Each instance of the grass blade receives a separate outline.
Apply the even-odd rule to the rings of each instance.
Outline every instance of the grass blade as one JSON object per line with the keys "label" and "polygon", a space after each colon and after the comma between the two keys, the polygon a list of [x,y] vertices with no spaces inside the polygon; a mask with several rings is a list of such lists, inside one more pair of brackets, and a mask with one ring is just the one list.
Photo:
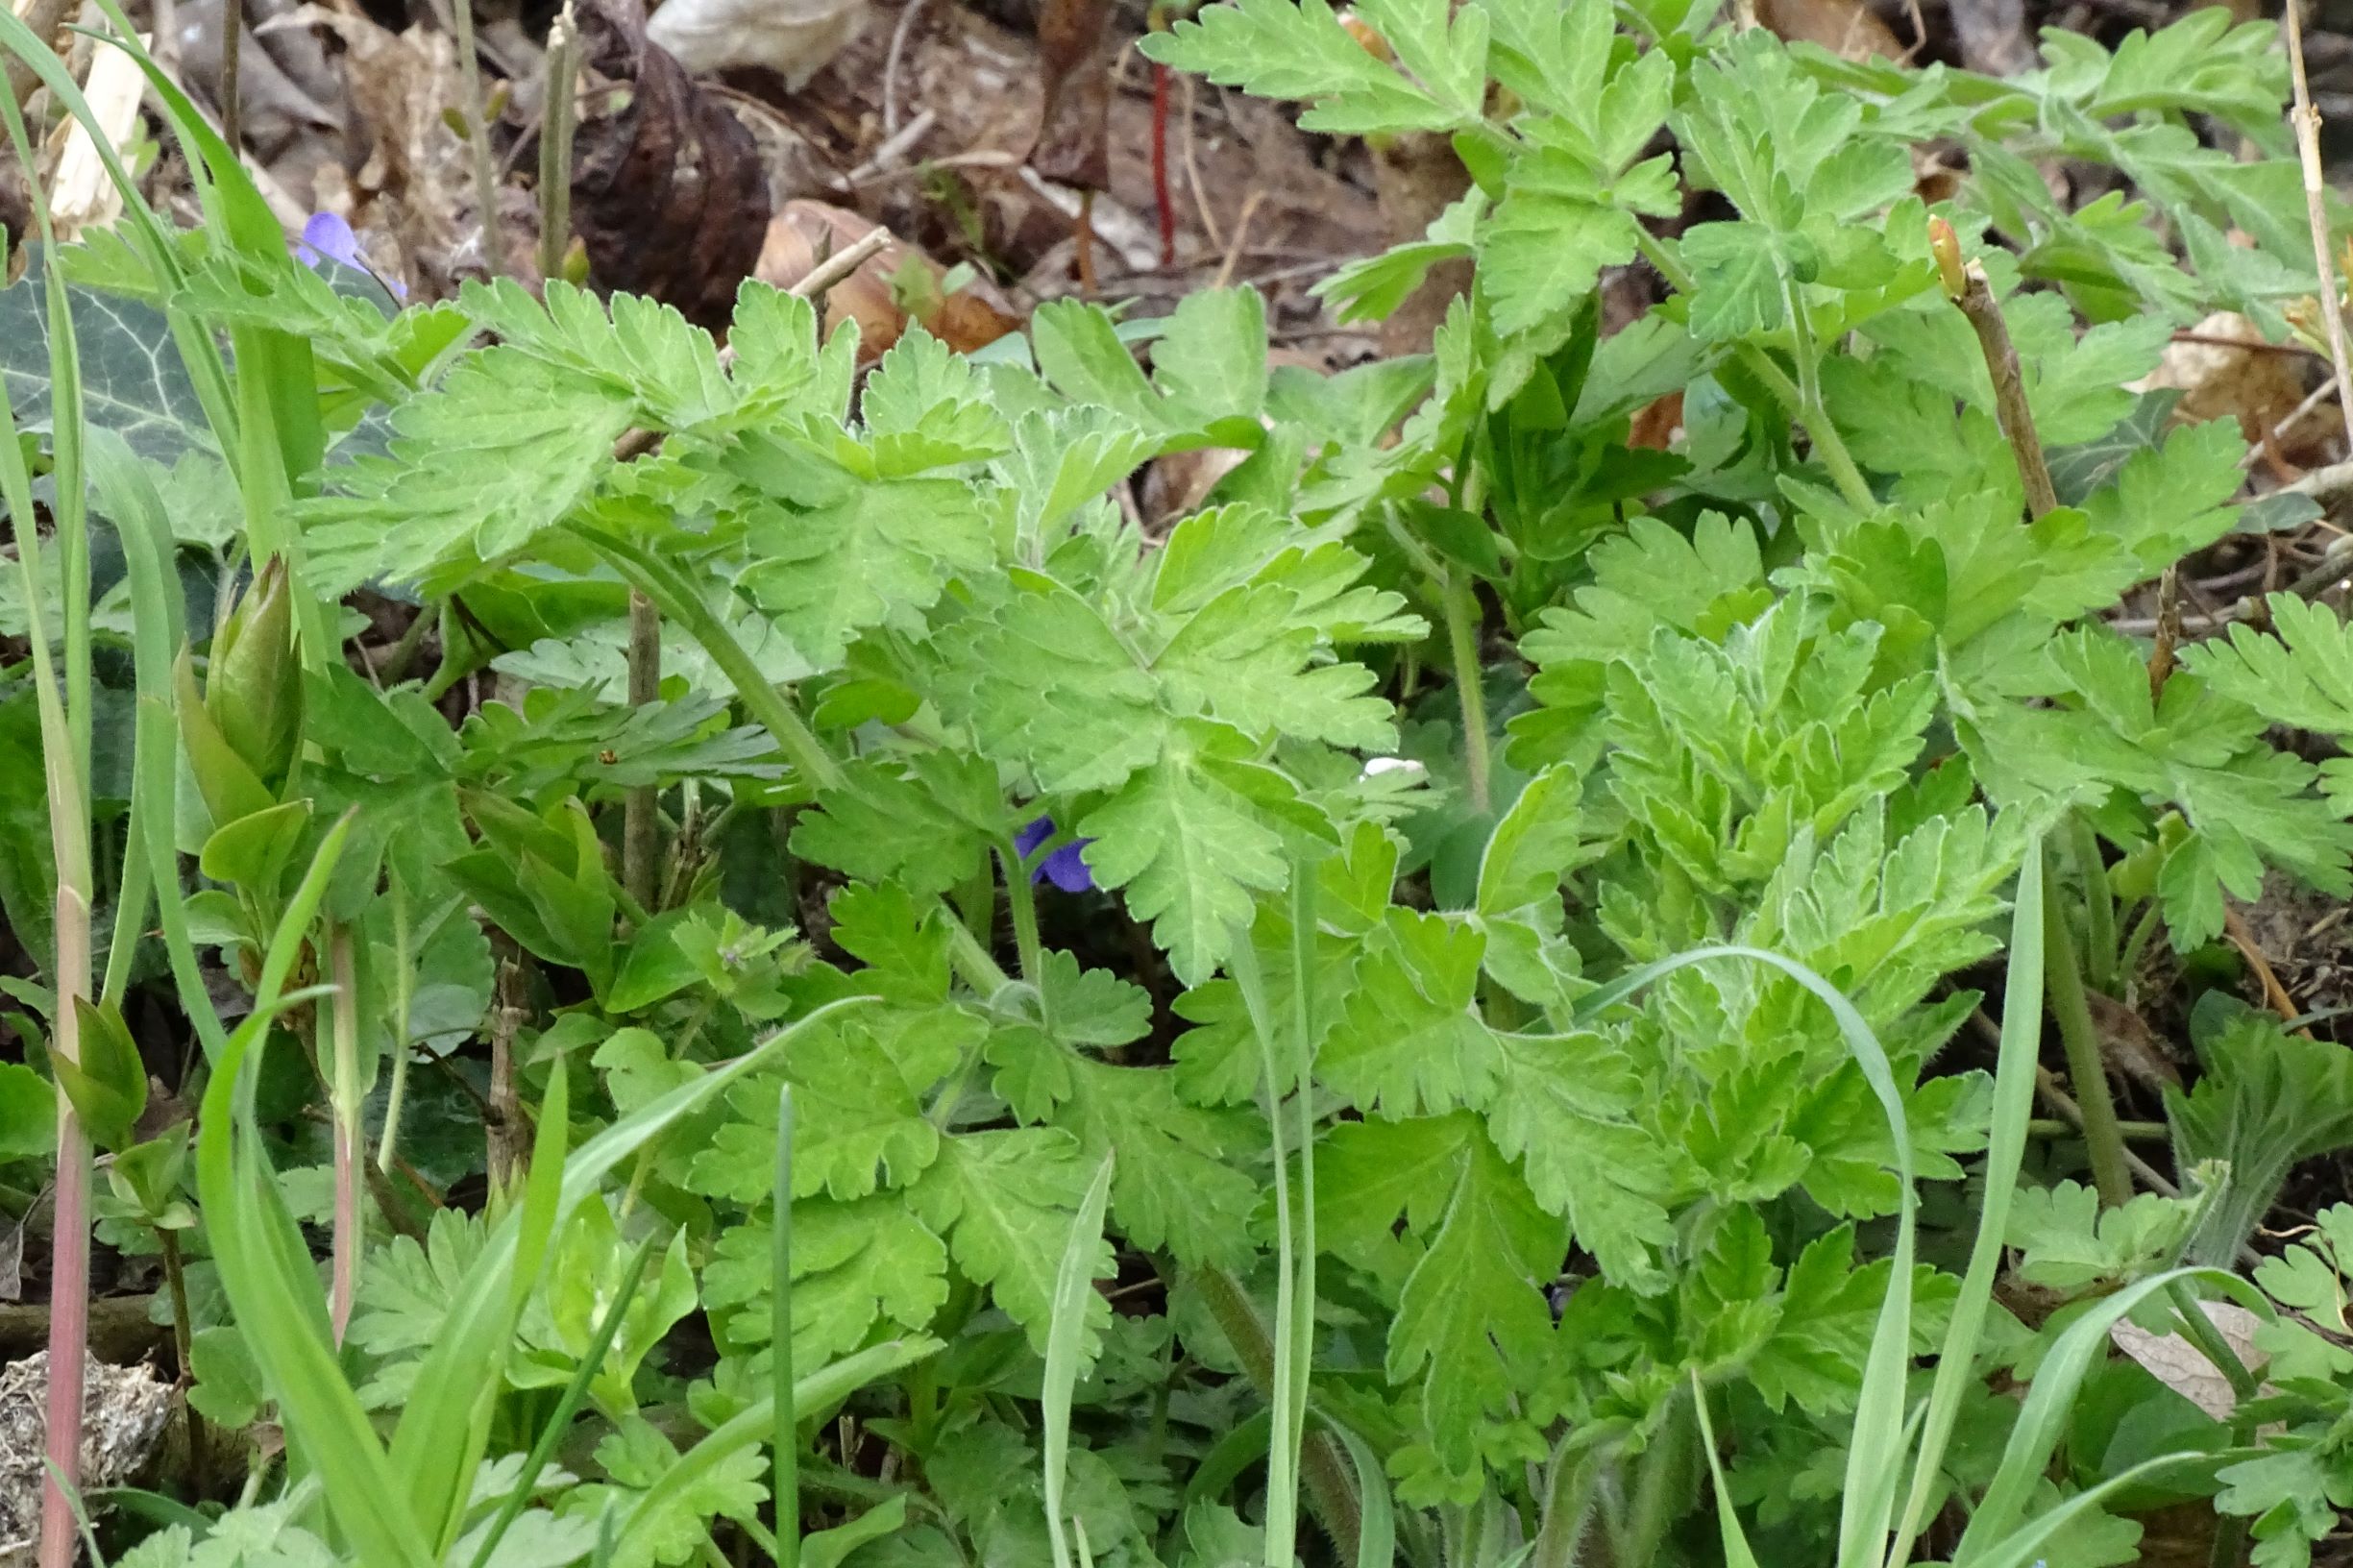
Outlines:
{"label": "grass blade", "polygon": [[1365,1440],[1352,1429],[1325,1419],[1324,1424],[1344,1445],[1355,1467],[1361,1506],[1356,1553],[1356,1568],[1394,1568],[1396,1554],[1395,1518],[1392,1499],[1382,1464]]}
{"label": "grass blade", "polygon": [[1722,958],[1739,958],[1776,968],[1790,976],[1830,1009],[1847,1047],[1881,1107],[1891,1132],[1900,1189],[1898,1230],[1887,1293],[1875,1328],[1856,1408],[1842,1501],[1838,1568],[1877,1568],[1894,1511],[1898,1470],[1894,1458],[1904,1452],[1904,1401],[1909,1360],[1917,1198],[1907,1115],[1884,1048],[1853,1004],[1814,970],[1780,954],[1750,946],[1724,944],[1698,948],[1636,968],[1584,998],[1575,1011],[1579,1020],[1590,1019],[1677,969]]}
{"label": "grass blade", "polygon": [[2084,1379],[2107,1349],[2113,1325],[2151,1299],[2186,1283],[2212,1284],[2268,1320],[2276,1312],[2259,1290],[2227,1271],[2211,1268],[2181,1268],[2144,1279],[2104,1299],[2069,1326],[2040,1363],[2027,1397],[2015,1423],[1999,1467],[1972,1518],[1953,1556],[1954,1568],[1979,1568],[1986,1563],[2008,1561],[2012,1535],[2038,1482],[2044,1478]]}
{"label": "grass blade", "polygon": [[501,1510],[471,1561],[471,1568],[487,1568],[502,1538],[527,1504],[537,1480],[551,1460],[583,1401],[640,1286],[657,1239],[650,1236],[636,1249],[613,1301],[594,1331],[590,1345],[527,1458],[516,1484],[502,1504]]}
{"label": "grass blade", "polygon": [[1723,1470],[1703,1387],[1695,1367],[1690,1379],[1699,1428],[1712,1482],[1723,1557],[1728,1568],[1758,1568],[1758,1563],[1740,1522]]}
{"label": "grass blade", "polygon": [[795,1110],[792,1085],[787,1081],[779,1089],[778,1128],[772,1190],[772,1362],[773,1415],[772,1493],[776,1524],[776,1556],[781,1568],[797,1568],[801,1552],[797,1463],[797,1410],[793,1395],[795,1382],[792,1298],[792,1172],[794,1158]]}
{"label": "grass blade", "polygon": [[[772,1435],[775,1402],[772,1396],[760,1399],[697,1443],[656,1480],[632,1508],[618,1534],[615,1552],[626,1556],[645,1547],[644,1537],[666,1508],[670,1498],[700,1484],[715,1467],[735,1454]],[[797,1380],[792,1391],[792,1406],[800,1412],[820,1410],[839,1403],[863,1386],[939,1352],[941,1343],[923,1335],[873,1345]]]}
{"label": "grass blade", "polygon": [[1941,1351],[1905,1507],[1884,1561],[1891,1568],[1909,1562],[1912,1543],[1924,1524],[1964,1391],[1972,1377],[1977,1349],[2005,1248],[2008,1214],[2016,1189],[2031,1115],[2041,1040],[2044,960],[2044,860],[2039,844],[2030,844],[2023,859],[2014,907],[1982,1207],[1971,1256]]}
{"label": "grass blade", "polygon": [[1070,1550],[1062,1510],[1066,1477],[1071,1396],[1085,1358],[1086,1325],[1094,1291],[1095,1262],[1102,1246],[1102,1234],[1115,1153],[1107,1152],[1074,1218],[1058,1274],[1044,1361],[1042,1399],[1043,1455],[1043,1500],[1056,1568],[1070,1568]]}

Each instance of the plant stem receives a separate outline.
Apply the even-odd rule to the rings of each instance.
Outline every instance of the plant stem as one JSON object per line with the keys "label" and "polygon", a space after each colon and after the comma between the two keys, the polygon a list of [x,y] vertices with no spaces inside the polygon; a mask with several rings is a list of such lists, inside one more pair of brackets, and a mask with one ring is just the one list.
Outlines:
{"label": "plant stem", "polygon": [[812,787],[821,790],[839,787],[841,769],[715,613],[707,607],[681,575],[630,539],[583,527],[577,533],[652,601],[663,616],[685,627],[729,678],[749,714],[765,726],[796,769]]}
{"label": "plant stem", "polygon": [[394,933],[394,1002],[391,1032],[393,1058],[378,1157],[378,1171],[388,1174],[394,1161],[411,1051],[410,1028],[412,1017],[415,968],[404,884],[397,872],[386,878]]}
{"label": "plant stem", "polygon": [[2060,890],[2053,878],[2045,885],[2047,985],[2051,1011],[2056,1017],[2083,1122],[2083,1132],[2095,1182],[2103,1207],[2117,1207],[2128,1202],[2134,1192],[2125,1150]]}
{"label": "plant stem", "polygon": [[[1740,363],[1802,424],[1817,455],[1821,457],[1847,503],[1860,511],[1874,511],[1879,503],[1818,399],[1810,406],[1799,384],[1759,345],[1743,340],[1732,345]],[[1688,295],[1695,289],[1692,277],[1664,243],[1643,231],[1638,241],[1644,256],[1677,292]]]}
{"label": "plant stem", "polygon": [[1471,807],[1477,815],[1486,815],[1491,805],[1489,739],[1479,642],[1482,618],[1475,590],[1461,572],[1449,572],[1440,581],[1440,598],[1448,634],[1455,681],[1462,717],[1466,770]]}
{"label": "plant stem", "polygon": [[[650,782],[629,789],[624,802],[623,882],[631,898],[650,912],[657,904],[658,852],[658,786]],[[633,708],[647,708],[658,701],[661,677],[660,615],[653,602],[641,591],[633,589],[630,594],[627,650],[627,703]]]}
{"label": "plant stem", "polygon": [[[58,1092],[57,1167],[54,1182],[54,1231],[46,1419],[48,1473],[43,1485],[39,1568],[73,1568],[79,1541],[72,1490],[79,1482],[88,1306],[90,1142],[62,1090]],[[51,1047],[70,1061],[80,1061],[77,999],[87,996],[90,966],[88,905],[79,890],[60,881],[55,915],[59,1006]],[[73,803],[53,801],[53,811],[71,812]]]}
{"label": "plant stem", "polygon": [[1930,219],[1930,233],[1948,298],[1958,307],[1975,333],[1995,396],[1997,421],[2011,448],[2030,519],[2039,519],[2057,507],[2058,502],[2024,389],[2020,360],[1981,262],[1960,260],[1957,238],[1943,219]]}
{"label": "plant stem", "polygon": [[2116,906],[2096,831],[2080,812],[2070,815],[2068,829],[2070,852],[2084,887],[2086,921],[2085,979],[2094,988],[2112,997],[2120,992],[2119,966],[2122,957],[2119,946]]}
{"label": "plant stem", "polygon": [[950,961],[968,983],[987,999],[1012,983],[993,957],[962,920],[954,919],[950,918],[944,923],[948,935]]}
{"label": "plant stem", "polygon": [[577,71],[578,35],[572,5],[568,0],[549,31],[540,151],[540,190],[541,219],[539,263],[543,282],[560,277],[571,239],[569,189],[571,181],[574,115]]}
{"label": "plant stem", "polygon": [[2353,383],[2349,383],[2347,344],[2331,249],[2331,228],[2326,208],[2326,185],[2318,139],[2321,118],[2311,99],[2301,36],[2299,0],[2287,0],[2285,21],[2291,66],[2293,106],[2290,116],[2298,150],[2318,282],[2318,294],[2328,341],[2332,375],[2344,426],[2349,454],[2353,454]]}
{"label": "plant stem", "polygon": [[1042,986],[1043,960],[1029,870],[1011,841],[1000,841],[995,849],[1002,866],[1022,979],[1037,991],[1042,1018],[1045,1018],[1050,1007]]}
{"label": "plant stem", "polygon": [[233,154],[242,154],[240,72],[241,55],[241,36],[244,26],[244,0],[228,0],[222,7],[221,68],[220,73],[221,113],[223,137]]}
{"label": "plant stem", "polygon": [[501,274],[496,177],[486,133],[484,97],[471,0],[450,0],[453,27],[460,69],[466,126],[466,138],[480,226],[484,271],[493,278]]}
{"label": "plant stem", "polygon": [[1805,309],[1802,287],[1793,279],[1784,281],[1785,306],[1791,323],[1793,356],[1796,365],[1801,416],[1816,454],[1829,471],[1842,496],[1850,504],[1865,512],[1875,507],[1876,500],[1835,429],[1823,399],[1820,382],[1820,355]]}
{"label": "plant stem", "polygon": [[[178,1386],[184,1393],[193,1379],[190,1312],[182,1253],[175,1230],[159,1227],[155,1230],[173,1314],[173,1335]],[[189,1480],[191,1491],[200,1501],[208,1489],[203,1419],[184,1396],[181,1404],[189,1453]]]}
{"label": "plant stem", "polygon": [[[1276,1363],[1274,1343],[1243,1287],[1234,1276],[1222,1269],[1203,1268],[1188,1272],[1205,1305],[1234,1349],[1245,1373],[1262,1396],[1272,1398]],[[1301,1454],[1301,1476],[1321,1523],[1345,1559],[1354,1556],[1361,1522],[1361,1506],[1348,1463],[1328,1432],[1319,1429],[1306,1433]]]}
{"label": "plant stem", "polygon": [[[1295,1330],[1296,1254],[1288,1161],[1284,1124],[1285,1066],[1250,924],[1241,922],[1227,968],[1241,993],[1261,1050],[1262,1110],[1268,1125],[1273,1170],[1276,1226],[1276,1319],[1272,1346],[1269,1449],[1263,1544],[1266,1568],[1290,1568],[1296,1556],[1297,1455],[1292,1438],[1299,1426],[1294,1401],[1299,1389],[1295,1369],[1303,1349]],[[1309,1085],[1298,1084],[1301,1094],[1309,1094]]]}

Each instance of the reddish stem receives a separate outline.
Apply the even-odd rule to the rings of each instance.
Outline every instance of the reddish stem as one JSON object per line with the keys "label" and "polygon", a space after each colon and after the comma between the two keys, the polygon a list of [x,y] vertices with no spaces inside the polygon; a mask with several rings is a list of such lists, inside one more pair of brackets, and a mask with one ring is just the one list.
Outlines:
{"label": "reddish stem", "polygon": [[[59,1111],[46,1421],[48,1474],[42,1490],[42,1524],[38,1559],[40,1568],[74,1568],[80,1543],[76,1512],[67,1489],[79,1489],[88,1305],[90,1143],[62,1090],[58,1095]],[[87,906],[71,888],[59,887],[56,937],[60,984],[53,1048],[71,1062],[81,1060],[76,999],[88,993],[89,934]]]}
{"label": "reddish stem", "polygon": [[1173,267],[1175,260],[1175,215],[1170,191],[1167,157],[1167,131],[1170,109],[1171,80],[1169,69],[1164,64],[1154,63],[1150,158],[1160,240],[1160,264],[1164,269]]}

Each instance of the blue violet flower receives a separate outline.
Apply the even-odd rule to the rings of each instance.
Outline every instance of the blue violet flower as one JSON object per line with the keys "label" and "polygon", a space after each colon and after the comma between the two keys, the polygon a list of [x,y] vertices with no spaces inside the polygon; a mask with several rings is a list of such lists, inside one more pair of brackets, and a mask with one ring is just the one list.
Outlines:
{"label": "blue violet flower", "polygon": [[[1093,841],[1081,839],[1058,846],[1031,871],[1032,884],[1049,880],[1062,892],[1072,894],[1094,891],[1095,884],[1082,854],[1083,848]],[[1015,841],[1017,852],[1025,860],[1056,831],[1051,817],[1041,817],[1023,828]]]}
{"label": "blue violet flower", "polygon": [[[309,217],[294,249],[295,258],[315,270],[321,270],[322,261],[331,260],[373,277],[377,275],[360,249],[355,233],[344,218],[332,212],[318,212]],[[406,289],[398,280],[379,279],[397,297],[404,297]]]}

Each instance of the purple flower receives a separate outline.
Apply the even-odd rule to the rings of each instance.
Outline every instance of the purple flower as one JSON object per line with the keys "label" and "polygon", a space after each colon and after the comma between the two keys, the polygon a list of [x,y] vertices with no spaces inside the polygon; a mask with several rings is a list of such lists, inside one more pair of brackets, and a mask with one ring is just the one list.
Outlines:
{"label": "purple flower", "polygon": [[[378,277],[361,251],[355,234],[344,217],[331,212],[318,212],[309,217],[294,249],[295,258],[319,271],[324,260],[332,260],[357,271]],[[397,280],[379,279],[397,297],[404,297],[405,287]]]}
{"label": "purple flower", "polygon": [[[1073,840],[1055,848],[1031,871],[1032,884],[1049,880],[1061,891],[1071,894],[1093,891],[1096,886],[1081,852],[1091,840]],[[1017,851],[1025,860],[1055,833],[1055,825],[1050,817],[1040,817],[1023,828],[1015,841]]]}

